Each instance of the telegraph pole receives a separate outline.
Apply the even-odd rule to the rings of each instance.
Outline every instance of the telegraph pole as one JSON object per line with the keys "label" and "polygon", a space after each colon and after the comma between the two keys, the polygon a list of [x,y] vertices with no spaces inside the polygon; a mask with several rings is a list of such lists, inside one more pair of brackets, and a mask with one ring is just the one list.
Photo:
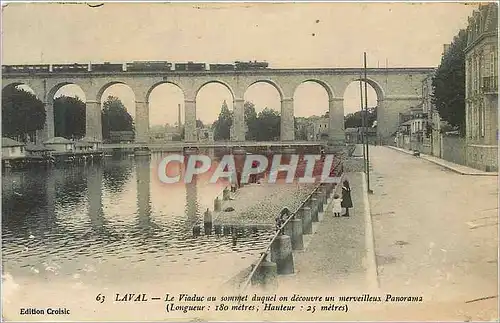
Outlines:
{"label": "telegraph pole", "polygon": [[365,51],[364,53],[364,72],[365,88],[364,86],[365,92],[365,113],[364,117],[365,121],[365,126],[366,154],[366,165],[367,183],[368,193],[373,193],[373,192],[370,188],[370,180],[369,159],[369,150],[367,132],[367,119],[366,121],[368,110],[367,89],[367,56]]}
{"label": "telegraph pole", "polygon": [[362,79],[363,79],[360,73],[360,79],[359,83],[360,89],[360,101],[361,125],[362,123],[361,134],[363,153],[363,160],[364,170],[365,174],[367,171],[366,155],[365,151],[364,136],[365,136],[364,132],[365,124],[365,120],[363,116],[364,114],[363,110],[364,103],[363,98]]}

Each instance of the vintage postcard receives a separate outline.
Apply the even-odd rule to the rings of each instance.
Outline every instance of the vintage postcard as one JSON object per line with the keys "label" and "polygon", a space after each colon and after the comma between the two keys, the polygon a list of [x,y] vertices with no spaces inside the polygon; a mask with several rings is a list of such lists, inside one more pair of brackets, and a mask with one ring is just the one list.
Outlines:
{"label": "vintage postcard", "polygon": [[257,2],[142,2],[2,2],[2,180],[2,319],[6,321],[374,321],[498,321],[498,4],[494,2],[475,3]]}

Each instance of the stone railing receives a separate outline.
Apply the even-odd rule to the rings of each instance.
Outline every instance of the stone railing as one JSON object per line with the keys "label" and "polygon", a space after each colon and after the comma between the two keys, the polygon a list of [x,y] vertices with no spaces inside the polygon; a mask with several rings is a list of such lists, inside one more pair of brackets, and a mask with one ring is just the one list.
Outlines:
{"label": "stone railing", "polygon": [[265,287],[269,286],[273,286],[277,284],[277,275],[292,274],[294,271],[293,250],[304,250],[303,236],[313,234],[313,223],[319,222],[319,214],[324,211],[331,201],[334,193],[340,193],[341,185],[336,184],[342,182],[342,174],[335,183],[322,183],[316,187],[310,195],[303,201],[299,207],[284,220],[279,226],[275,234],[270,241],[267,247],[258,259],[252,266],[252,270],[246,279],[239,286],[239,292],[244,293],[247,288],[252,285],[256,285]]}

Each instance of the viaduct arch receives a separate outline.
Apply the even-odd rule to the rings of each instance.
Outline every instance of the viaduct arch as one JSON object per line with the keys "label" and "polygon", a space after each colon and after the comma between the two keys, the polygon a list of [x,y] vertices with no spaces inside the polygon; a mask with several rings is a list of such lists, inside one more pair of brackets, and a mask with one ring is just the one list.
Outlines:
{"label": "viaduct arch", "polygon": [[[105,72],[89,71],[85,73],[79,72],[53,72],[43,71],[35,73],[12,71],[2,73],[3,88],[16,84],[25,84],[31,87],[37,96],[44,102],[47,113],[47,119],[43,134],[44,138],[54,137],[53,96],[62,85],[76,84],[84,91],[86,99],[86,136],[102,140],[101,121],[101,97],[104,90],[112,84],[121,83],[128,85],[135,94],[136,114],[136,142],[145,144],[149,139],[149,112],[148,104],[150,93],[158,84],[169,83],[180,88],[184,95],[185,112],[185,142],[197,142],[196,129],[196,94],[205,85],[213,82],[225,85],[233,95],[233,107],[234,113],[232,141],[245,141],[245,134],[243,98],[246,91],[253,84],[263,82],[273,85],[279,92],[281,99],[281,141],[294,141],[294,119],[293,96],[298,86],[305,82],[314,82],[321,85],[328,92],[329,104],[329,141],[333,144],[342,144],[344,140],[344,121],[343,94],[350,83],[365,79],[361,77],[363,72],[361,68],[326,68],[324,69],[268,69],[241,71],[175,71],[161,72],[151,71]],[[404,112],[421,101],[421,81],[435,70],[431,68],[369,68],[367,72],[367,82],[376,90],[378,101],[377,131],[379,137],[385,143],[397,129],[399,113]]]}

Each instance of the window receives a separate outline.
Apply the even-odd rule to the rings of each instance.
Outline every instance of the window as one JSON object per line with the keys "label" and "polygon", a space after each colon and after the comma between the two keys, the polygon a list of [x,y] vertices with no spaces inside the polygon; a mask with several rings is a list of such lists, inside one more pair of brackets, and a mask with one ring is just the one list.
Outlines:
{"label": "window", "polygon": [[480,67],[481,69],[480,62],[480,57],[479,57],[477,58],[476,59],[476,75],[475,79],[476,83],[476,90],[479,90],[479,81],[481,76]]}
{"label": "window", "polygon": [[497,74],[496,54],[495,49],[493,46],[492,51],[490,54],[490,76],[496,76]]}
{"label": "window", "polygon": [[475,107],[473,104],[471,111],[471,137],[474,138],[476,137],[475,122]]}
{"label": "window", "polygon": [[478,116],[478,132],[482,137],[483,123],[483,117],[482,119],[483,111],[483,107],[481,103],[478,108],[479,111]]}
{"label": "window", "polygon": [[477,76],[480,81],[481,79],[481,78],[484,73],[482,73],[483,63],[483,53],[481,52],[478,57],[478,74]]}
{"label": "window", "polygon": [[484,137],[485,135],[485,110],[483,102],[481,102],[480,107],[480,133],[481,137]]}
{"label": "window", "polygon": [[476,106],[475,115],[475,137],[478,138],[479,138],[480,134],[480,106],[478,105]]}
{"label": "window", "polygon": [[11,147],[11,152],[13,155],[16,151],[15,147]]}
{"label": "window", "polygon": [[471,60],[470,58],[466,60],[466,71],[467,77],[466,81],[467,93],[468,96],[471,96],[471,90],[472,84],[471,80],[472,72],[472,67]]}
{"label": "window", "polygon": [[474,56],[473,61],[473,71],[472,75],[473,83],[473,93],[475,93],[477,89],[477,66],[476,62],[477,60]]}
{"label": "window", "polygon": [[466,131],[470,140],[472,137],[472,121],[471,123],[472,117],[472,109],[470,104],[468,103],[467,102],[466,117],[467,124]]}

